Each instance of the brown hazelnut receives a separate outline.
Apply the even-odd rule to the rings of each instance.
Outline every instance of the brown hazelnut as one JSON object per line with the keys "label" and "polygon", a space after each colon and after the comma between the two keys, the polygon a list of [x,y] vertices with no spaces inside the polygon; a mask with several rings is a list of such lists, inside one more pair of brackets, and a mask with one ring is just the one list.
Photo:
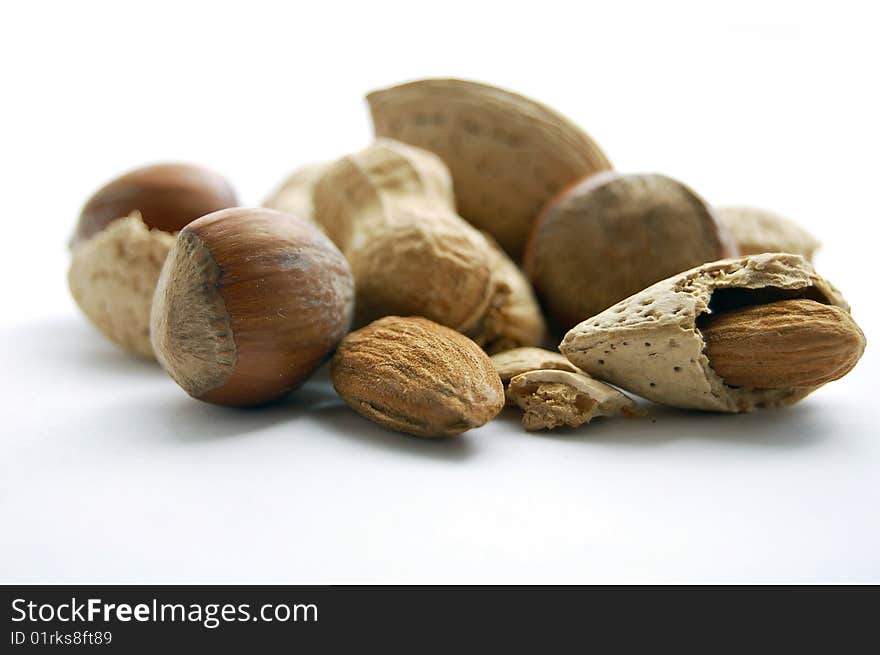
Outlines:
{"label": "brown hazelnut", "polygon": [[113,221],[137,211],[146,226],[170,233],[177,232],[193,220],[209,213],[237,205],[236,194],[227,180],[219,174],[200,166],[178,163],[168,163],[147,166],[136,169],[112,180],[92,195],[83,208],[72,241],[73,245],[98,233]]}
{"label": "brown hazelnut", "polygon": [[710,207],[690,189],[676,180],[657,174],[620,175],[614,172],[603,172],[590,177],[560,194],[543,209],[532,230],[525,254],[525,269],[548,313],[566,329],[658,281],[699,264],[736,255],[736,246],[716,220]]}
{"label": "brown hazelnut", "polygon": [[187,225],[177,237],[160,276],[153,303],[151,323],[152,344],[162,366],[185,391],[195,398],[222,405],[245,406],[269,402],[300,385],[324,360],[349,329],[353,313],[354,284],[348,264],[337,248],[313,223],[267,208],[233,208],[209,214]]}
{"label": "brown hazelnut", "polygon": [[154,357],[149,337],[150,306],[159,273],[174,240],[174,233],[191,221],[207,213],[237,204],[234,191],[224,178],[204,168],[183,164],[159,164],[134,170],[110,182],[95,193],[84,206],[71,242],[72,258],[68,274],[69,287],[76,302],[93,324],[107,337],[130,352],[149,358]]}

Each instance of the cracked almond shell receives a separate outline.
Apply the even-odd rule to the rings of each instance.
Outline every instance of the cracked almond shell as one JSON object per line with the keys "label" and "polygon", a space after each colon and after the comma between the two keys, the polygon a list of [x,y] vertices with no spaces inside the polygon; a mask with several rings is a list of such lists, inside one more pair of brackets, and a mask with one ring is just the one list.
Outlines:
{"label": "cracked almond shell", "polygon": [[711,367],[704,338],[699,328],[699,318],[705,314],[788,299],[809,299],[849,311],[849,306],[835,287],[819,276],[802,256],[789,254],[760,254],[706,264],[666,279],[618,303],[599,314],[582,322],[567,333],[560,347],[561,352],[574,364],[590,374],[653,401],[675,407],[730,412],[740,412],[795,403],[819,387],[796,387],[777,389],[761,389],[728,386]]}
{"label": "cracked almond shell", "polygon": [[[494,354],[491,358],[493,364],[507,393],[509,383],[512,378],[527,372],[537,370],[561,370],[576,373],[580,371],[561,354],[538,347],[519,347]],[[507,394],[508,404],[515,404],[508,392]]]}
{"label": "cracked almond shell", "polygon": [[278,211],[262,208],[236,208],[213,213],[194,221],[181,230],[163,268],[154,297],[151,320],[151,336],[156,355],[165,370],[190,396],[217,404],[243,406],[267,403],[298,387],[323,362],[349,328],[353,311],[353,283],[348,265],[340,252],[315,225]]}
{"label": "cracked almond shell", "polygon": [[542,104],[512,92],[483,84],[453,79],[426,79],[375,91],[367,95],[376,136],[393,138],[434,152],[444,160],[452,172],[460,215],[480,229],[489,232],[517,262],[520,258],[533,221],[546,201],[575,180],[612,167],[605,155],[588,135],[564,116]]}
{"label": "cracked almond shell", "polygon": [[576,428],[598,417],[633,416],[636,412],[635,403],[619,390],[582,373],[560,370],[534,370],[517,375],[510,380],[508,394],[523,411],[522,424],[528,430],[553,429],[559,427]]}
{"label": "cracked almond shell", "polygon": [[343,339],[332,361],[331,372],[334,388],[350,407],[373,422],[391,429],[423,437],[451,436],[482,425],[497,415],[504,405],[504,395],[500,380],[488,356],[474,342],[458,332],[424,318],[389,316],[351,333]]}

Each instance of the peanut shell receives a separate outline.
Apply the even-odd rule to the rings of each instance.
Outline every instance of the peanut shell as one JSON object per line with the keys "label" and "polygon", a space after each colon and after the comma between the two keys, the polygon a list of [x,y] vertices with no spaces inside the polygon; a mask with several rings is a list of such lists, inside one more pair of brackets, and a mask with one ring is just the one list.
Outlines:
{"label": "peanut shell", "polygon": [[298,169],[285,179],[274,192],[263,201],[263,206],[281,211],[308,221],[314,221],[314,211],[313,194],[314,186],[329,167],[330,162],[316,162],[304,166]]}
{"label": "peanut shell", "polygon": [[528,344],[542,344],[546,336],[547,327],[540,307],[530,284],[521,270],[506,254],[491,236],[485,235],[487,240],[495,290],[494,297],[487,308],[478,329],[471,332],[471,337],[490,354],[500,352]]}
{"label": "peanut shell", "polygon": [[381,139],[367,148],[332,163],[313,187],[315,220],[348,258],[356,283],[356,326],[386,315],[419,315],[470,335],[488,350],[540,343],[544,336],[544,321],[529,285],[517,267],[482,234],[455,213],[451,179],[447,168],[435,154],[388,139]]}
{"label": "peanut shell", "polygon": [[93,236],[75,242],[72,247],[72,256],[68,274],[68,284],[72,295],[80,308],[101,333],[126,350],[142,357],[151,359],[155,358],[150,339],[150,314],[154,290],[165,260],[175,241],[174,236],[164,231],[147,227],[137,211],[130,215],[113,221]]}

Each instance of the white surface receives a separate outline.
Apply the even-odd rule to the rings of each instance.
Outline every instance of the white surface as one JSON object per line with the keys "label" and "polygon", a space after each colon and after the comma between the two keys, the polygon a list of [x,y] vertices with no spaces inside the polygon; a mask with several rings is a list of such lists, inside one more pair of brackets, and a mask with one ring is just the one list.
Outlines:
{"label": "white surface", "polygon": [[357,3],[244,3],[231,8],[215,3],[18,3],[4,10],[0,31],[3,93],[0,156],[4,192],[3,309],[0,316],[2,427],[0,459],[0,582],[364,582],[880,581],[880,446],[875,343],[854,372],[791,409],[737,417],[659,411],[654,421],[606,421],[569,434],[524,434],[514,412],[455,441],[428,442],[382,431],[339,404],[322,375],[286,404],[259,412],[232,411],[191,401],[160,370],[117,353],[80,317],[65,291],[66,241],[80,206],[93,189],[120,171],[155,160],[186,159],[210,165],[231,177],[246,202],[257,203],[292,167],[358,148],[370,139],[364,91],[421,76],[450,75],[490,81],[543,99],[586,127],[623,171],[657,170],[682,178],[713,202],[764,205],[796,218],[824,240],[817,267],[845,292],[871,343],[878,331],[877,288],[868,275],[877,255],[878,114],[876,17],[841,3],[821,13],[769,3],[738,3],[722,15],[711,4],[615,3],[615,10],[544,1],[531,3]]}

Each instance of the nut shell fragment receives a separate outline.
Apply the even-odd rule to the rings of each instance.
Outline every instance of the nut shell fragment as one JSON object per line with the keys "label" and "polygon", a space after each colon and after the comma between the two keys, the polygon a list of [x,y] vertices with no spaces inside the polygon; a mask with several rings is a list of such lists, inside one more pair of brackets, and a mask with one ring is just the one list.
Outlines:
{"label": "nut shell fragment", "polygon": [[492,419],[504,406],[504,394],[500,380],[488,356],[472,341],[462,334],[424,318],[388,316],[350,334],[341,343],[332,361],[331,372],[334,387],[342,399],[364,417],[387,428],[423,437],[451,436],[482,425]]}
{"label": "nut shell fragment", "polygon": [[491,359],[503,383],[507,383],[512,378],[523,373],[535,370],[562,370],[572,372],[580,371],[560,353],[536,347],[521,347],[494,354]]}
{"label": "nut shell fragment", "polygon": [[698,320],[702,315],[734,308],[785,300],[806,298],[848,311],[849,307],[837,289],[818,275],[803,257],[790,254],[763,254],[709,263],[661,281],[582,322],[567,333],[559,349],[575,365],[592,375],[651,400],[676,407],[731,412],[749,411],[759,408],[792,404],[812,392],[817,387],[796,387],[769,389],[729,386],[711,367],[705,351],[706,343],[698,328]]}
{"label": "nut shell fragment", "polygon": [[492,234],[515,261],[519,260],[532,223],[545,202],[569,184],[581,178],[611,167],[609,161],[591,138],[572,122],[548,107],[512,92],[483,84],[453,79],[426,79],[372,92],[367,96],[377,137],[388,137],[430,150],[442,158],[452,171],[460,214],[475,226]]}
{"label": "nut shell fragment", "polygon": [[[536,347],[520,347],[497,353],[490,358],[504,386],[508,389],[508,384],[512,378],[526,372],[537,370],[562,370],[577,373],[578,369],[559,353]],[[507,396],[508,404],[515,404],[508,392]]]}
{"label": "nut shell fragment", "polygon": [[596,417],[631,416],[635,414],[635,403],[623,393],[607,384],[580,373],[558,370],[536,370],[520,374],[512,378],[508,390],[509,395],[523,410],[522,424],[528,430],[551,429],[563,426],[574,428],[589,422]]}

